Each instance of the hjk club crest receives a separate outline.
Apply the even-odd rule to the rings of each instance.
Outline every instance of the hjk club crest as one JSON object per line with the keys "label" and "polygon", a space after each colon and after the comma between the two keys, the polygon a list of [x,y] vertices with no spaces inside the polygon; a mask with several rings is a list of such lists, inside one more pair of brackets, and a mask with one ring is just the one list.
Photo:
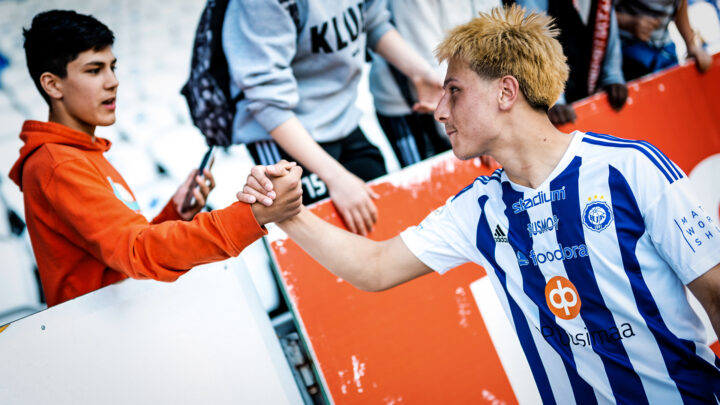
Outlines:
{"label": "hjk club crest", "polygon": [[589,229],[596,232],[600,232],[609,226],[613,219],[613,215],[609,205],[605,201],[599,200],[594,200],[593,198],[589,198],[589,202],[585,207],[582,214],[582,223]]}

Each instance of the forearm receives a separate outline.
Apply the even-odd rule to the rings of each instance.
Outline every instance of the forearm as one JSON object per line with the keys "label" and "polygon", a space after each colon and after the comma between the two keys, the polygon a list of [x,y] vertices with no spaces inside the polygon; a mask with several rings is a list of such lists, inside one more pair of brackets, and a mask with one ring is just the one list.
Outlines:
{"label": "forearm", "polygon": [[394,28],[386,32],[381,38],[376,46],[375,51],[406,76],[411,79],[433,74],[433,70],[429,63],[422,58],[418,53],[413,50],[410,46]]}
{"label": "forearm", "polygon": [[114,244],[105,239],[101,244],[99,253],[108,266],[133,278],[150,278],[163,281],[172,281],[185,271],[196,266],[237,256],[243,249],[266,233],[255,220],[252,212],[246,204],[236,203],[228,207],[218,210],[198,214],[192,221],[168,221],[155,225],[134,224],[125,226],[120,224],[113,225]]}
{"label": "forearm", "polygon": [[720,339],[720,264],[717,264],[711,269],[687,285],[690,290],[695,296],[701,304],[706,312],[710,320],[716,334]]}
{"label": "forearm", "polygon": [[173,200],[169,200],[162,210],[150,223],[153,224],[158,224],[166,221],[173,220],[182,220],[175,207],[172,201]]}
{"label": "forearm", "polygon": [[720,306],[716,305],[714,308],[707,310],[707,313],[712,325],[714,331],[717,337],[720,339]]}
{"label": "forearm", "polygon": [[674,21],[678,30],[682,37],[689,51],[696,46],[695,38],[695,34],[689,21],[688,12],[688,7],[687,0],[682,0],[678,8],[677,12],[675,16]]}
{"label": "forearm", "polygon": [[287,152],[303,166],[310,171],[316,174],[327,183],[340,171],[345,171],[344,167],[331,156],[315,141],[297,118],[293,117],[282,124],[270,132],[270,134],[280,147]]}
{"label": "forearm", "polygon": [[300,247],[332,273],[362,290],[373,291],[384,289],[379,277],[378,264],[383,254],[383,244],[345,231],[330,224],[319,218],[304,207],[299,215],[278,224]]}

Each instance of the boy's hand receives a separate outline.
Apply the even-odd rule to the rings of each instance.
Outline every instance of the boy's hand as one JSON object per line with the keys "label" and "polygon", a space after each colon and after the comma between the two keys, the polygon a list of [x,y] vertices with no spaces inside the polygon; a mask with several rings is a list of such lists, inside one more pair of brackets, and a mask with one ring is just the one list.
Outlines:
{"label": "boy's hand", "polygon": [[273,165],[266,166],[258,165],[253,167],[241,192],[238,192],[236,196],[239,201],[251,204],[259,202],[266,206],[271,206],[276,195],[271,177],[277,177],[289,174],[292,168],[296,167],[296,162],[289,162],[284,159]]}
{"label": "boy's hand", "polygon": [[[173,203],[178,214],[183,220],[191,220],[206,204],[207,197],[215,186],[214,178],[208,169],[204,169],[202,176],[197,174],[198,170],[193,170],[172,198]],[[195,203],[183,211],[182,209],[188,193],[192,193]]]}
{"label": "boy's hand", "polygon": [[[271,222],[281,222],[296,215],[301,211],[302,205],[302,189],[300,180],[302,173],[302,169],[295,164],[290,167],[283,167],[279,176],[264,177],[272,182],[270,186],[274,191],[275,197],[270,206],[259,203],[252,204],[251,208],[256,219],[261,226]],[[245,192],[240,192],[237,196],[239,200],[245,202],[241,197],[245,196]],[[262,178],[257,184],[266,184],[262,189],[267,190],[267,185]],[[251,174],[248,179],[254,178]],[[247,189],[247,184],[244,189]]]}

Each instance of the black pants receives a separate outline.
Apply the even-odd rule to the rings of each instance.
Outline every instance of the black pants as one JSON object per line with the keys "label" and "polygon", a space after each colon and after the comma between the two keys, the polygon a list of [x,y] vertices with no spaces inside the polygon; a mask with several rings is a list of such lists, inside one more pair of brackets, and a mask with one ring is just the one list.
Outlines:
{"label": "black pants", "polygon": [[378,113],[377,116],[380,124],[388,139],[401,166],[406,167],[452,148],[447,136],[439,132],[433,116],[429,114],[412,114],[401,116],[385,116]]}
{"label": "black pants", "polygon": [[[337,141],[318,144],[349,171],[365,181],[369,181],[387,173],[384,160],[379,150],[367,140],[359,127],[346,137]],[[271,165],[282,159],[292,161],[296,160],[271,140],[251,143],[247,145],[249,152],[256,163],[262,165]],[[303,175],[301,180],[303,188],[303,204],[307,205],[328,197],[328,190],[326,185],[316,174],[309,171],[303,166]]]}

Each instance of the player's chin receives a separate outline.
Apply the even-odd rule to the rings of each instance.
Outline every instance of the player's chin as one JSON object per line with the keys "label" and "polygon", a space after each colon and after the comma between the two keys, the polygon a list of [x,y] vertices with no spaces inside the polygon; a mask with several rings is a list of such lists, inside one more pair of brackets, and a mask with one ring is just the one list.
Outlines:
{"label": "player's chin", "polygon": [[477,156],[474,154],[467,153],[464,151],[458,150],[457,148],[453,147],[453,152],[456,157],[460,160],[468,160],[473,158]]}

